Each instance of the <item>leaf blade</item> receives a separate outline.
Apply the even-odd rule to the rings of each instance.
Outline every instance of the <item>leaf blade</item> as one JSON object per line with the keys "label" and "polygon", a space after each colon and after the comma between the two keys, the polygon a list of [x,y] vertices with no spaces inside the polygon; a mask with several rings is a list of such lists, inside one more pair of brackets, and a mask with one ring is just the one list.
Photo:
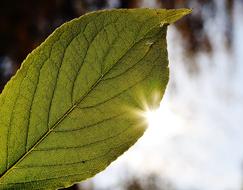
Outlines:
{"label": "leaf blade", "polygon": [[[0,145],[7,148],[0,155],[0,188],[37,188],[50,186],[54,188],[69,185],[73,182],[85,179],[104,169],[111,162],[131,146],[144,133],[144,127],[138,126],[139,118],[126,111],[127,107],[141,108],[140,96],[146,96],[150,105],[158,106],[168,80],[166,41],[166,27],[160,24],[169,24],[185,14],[187,10],[174,11],[143,9],[136,10],[124,10],[102,11],[84,16],[65,24],[58,29],[40,46],[29,55],[16,75],[7,85],[0,97],[0,132],[1,136]],[[154,102],[152,95],[153,91],[159,89],[159,98]],[[74,172],[77,168],[85,174],[74,177]],[[113,119],[109,125],[109,118]],[[66,134],[62,136],[60,131]],[[78,153],[74,147],[79,149]]]}

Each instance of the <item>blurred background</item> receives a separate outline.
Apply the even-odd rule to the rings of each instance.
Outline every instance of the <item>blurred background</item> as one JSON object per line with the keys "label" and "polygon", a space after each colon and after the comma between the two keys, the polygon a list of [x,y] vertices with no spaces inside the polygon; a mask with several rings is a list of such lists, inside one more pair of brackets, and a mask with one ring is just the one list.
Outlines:
{"label": "blurred background", "polygon": [[103,172],[84,182],[67,189],[94,190],[243,190],[243,130],[243,0],[97,0],[37,0],[33,1],[27,0],[1,0],[0,5],[0,91],[20,66],[25,57],[36,47],[57,27],[63,23],[88,12],[100,9],[148,7],[165,8],[179,8],[184,7],[193,9],[193,13],[169,27],[167,36],[170,66],[170,81],[160,108],[150,113],[148,118],[150,122],[150,126],[143,137],[134,146]]}

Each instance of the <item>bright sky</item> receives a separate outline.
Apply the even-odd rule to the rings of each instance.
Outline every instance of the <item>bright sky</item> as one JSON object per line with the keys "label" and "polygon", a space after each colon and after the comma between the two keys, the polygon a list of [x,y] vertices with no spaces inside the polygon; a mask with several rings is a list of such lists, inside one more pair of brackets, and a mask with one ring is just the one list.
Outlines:
{"label": "bright sky", "polygon": [[[243,179],[243,151],[242,147],[243,141],[243,90],[242,86],[243,82],[243,27],[242,23],[243,13],[243,7],[236,3],[234,14],[234,40],[233,44],[234,50],[231,56],[222,45],[224,38],[222,31],[226,30],[223,24],[224,12],[223,1],[216,1],[218,8],[215,19],[209,19],[206,26],[212,41],[215,51],[211,57],[204,54],[199,54],[196,61],[200,69],[200,74],[193,76],[189,75],[185,68],[185,64],[190,61],[190,57],[185,57],[183,51],[183,46],[180,35],[173,26],[169,28],[168,35],[168,46],[170,64],[171,76],[169,85],[159,110],[149,113],[148,118],[151,125],[139,142],[115,162],[105,171],[97,175],[94,179],[99,190],[111,188],[117,190],[116,185],[124,178],[128,175],[137,174],[146,174],[150,172],[155,172],[167,178],[181,190],[188,190],[192,189],[205,190],[239,190]],[[177,91],[175,92],[172,87],[176,83]]]}

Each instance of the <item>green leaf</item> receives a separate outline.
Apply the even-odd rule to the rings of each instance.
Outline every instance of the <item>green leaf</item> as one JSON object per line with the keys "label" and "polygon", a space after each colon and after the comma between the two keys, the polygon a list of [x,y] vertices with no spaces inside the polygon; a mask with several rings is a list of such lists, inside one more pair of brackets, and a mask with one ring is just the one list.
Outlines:
{"label": "green leaf", "polygon": [[84,180],[103,170],[114,160],[136,142],[146,128],[146,123],[139,112],[145,111],[145,104],[152,108],[157,107],[160,102],[168,81],[168,62],[166,44],[166,31],[167,25],[177,20],[191,11],[186,9],[174,10],[150,9],[135,9],[131,10],[109,10],[90,13],[66,23],[53,32],[45,41],[28,56],[17,73],[5,87],[0,97],[0,189],[53,189],[70,186],[75,182]]}

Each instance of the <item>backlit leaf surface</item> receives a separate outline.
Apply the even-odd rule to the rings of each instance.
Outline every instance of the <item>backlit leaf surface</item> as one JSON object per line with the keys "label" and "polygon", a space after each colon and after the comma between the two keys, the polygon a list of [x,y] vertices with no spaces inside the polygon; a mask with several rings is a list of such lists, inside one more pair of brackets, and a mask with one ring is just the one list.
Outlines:
{"label": "backlit leaf surface", "polygon": [[167,25],[190,13],[187,9],[173,10],[151,9],[135,9],[131,10],[111,10],[94,12],[73,20],[64,24],[56,30],[37,48],[28,56],[17,73],[6,86],[0,96],[0,189],[54,189],[68,186],[88,178],[103,170],[114,160],[136,142],[143,133],[146,127],[146,123],[139,113],[146,110],[146,105],[151,108],[157,107],[160,102],[168,81],[168,63],[166,41],[166,35]]}

